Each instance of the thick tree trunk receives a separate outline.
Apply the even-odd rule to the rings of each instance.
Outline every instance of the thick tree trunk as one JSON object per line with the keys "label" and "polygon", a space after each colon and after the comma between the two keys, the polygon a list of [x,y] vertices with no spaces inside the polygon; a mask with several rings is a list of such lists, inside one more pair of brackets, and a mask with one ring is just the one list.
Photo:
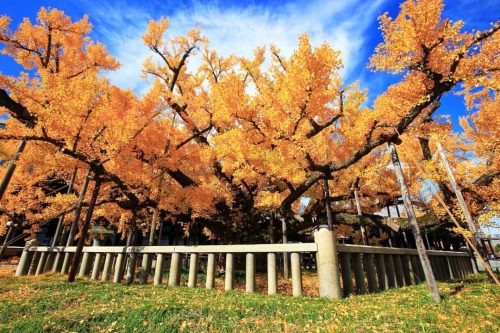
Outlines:
{"label": "thick tree trunk", "polygon": [[76,274],[76,269],[80,260],[81,255],[89,227],[91,222],[94,209],[96,203],[100,188],[101,184],[101,179],[98,177],[96,177],[93,191],[86,217],[82,230],[73,259],[72,263],[71,268],[68,275],[68,282],[74,282]]}
{"label": "thick tree trunk", "polygon": [[22,153],[25,148],[26,144],[26,140],[24,138],[19,144],[19,145],[11,161],[5,174],[1,184],[0,185],[0,200],[1,200],[12,177],[16,167],[16,163],[18,159],[20,154]]}
{"label": "thick tree trunk", "polygon": [[390,143],[389,145],[391,153],[392,162],[394,166],[398,182],[400,186],[405,207],[408,217],[411,229],[415,238],[417,251],[423,268],[425,277],[430,291],[431,297],[438,303],[441,299],[437,286],[436,280],[427,254],[417,221],[413,206],[411,202],[409,194],[404,177],[398,155],[394,143]]}

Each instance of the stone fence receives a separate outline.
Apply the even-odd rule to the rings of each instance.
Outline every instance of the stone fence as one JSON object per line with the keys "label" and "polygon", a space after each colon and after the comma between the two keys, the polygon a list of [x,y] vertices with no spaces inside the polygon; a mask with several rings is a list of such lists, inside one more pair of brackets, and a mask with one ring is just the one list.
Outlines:
{"label": "stone fence", "polygon": [[[206,271],[206,288],[211,289],[215,287],[216,267],[216,255],[225,256],[224,290],[233,290],[235,275],[235,254],[245,255],[245,283],[247,292],[254,292],[256,288],[256,255],[267,255],[267,285],[269,294],[277,294],[277,256],[282,253],[290,253],[293,296],[302,296],[301,254],[315,254],[320,296],[335,298],[345,297],[352,294],[360,294],[420,283],[425,279],[416,249],[389,248],[368,246],[333,244],[333,232],[322,229],[315,233],[315,243],[307,243],[244,245],[161,246],[102,247],[98,246],[84,247],[82,260],[79,265],[79,275],[107,281],[112,279],[116,283],[132,283],[138,274],[139,283],[146,284],[150,272],[154,270],[154,285],[162,284],[166,261],[169,265],[168,286],[180,286],[182,256],[189,257],[188,287],[196,287],[201,261]],[[28,243],[22,254],[15,276],[30,275],[38,275],[50,271],[67,274],[70,261],[77,247],[40,247],[33,241]],[[427,251],[437,280],[442,280],[464,278],[474,271],[469,253],[448,251]],[[338,256],[332,255],[335,248]]]}

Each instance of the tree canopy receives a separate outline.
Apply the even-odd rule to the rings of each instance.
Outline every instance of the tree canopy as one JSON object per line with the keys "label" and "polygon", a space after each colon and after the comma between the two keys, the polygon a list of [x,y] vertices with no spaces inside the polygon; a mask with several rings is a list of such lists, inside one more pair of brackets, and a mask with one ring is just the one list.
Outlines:
{"label": "tree canopy", "polygon": [[[374,70],[397,74],[400,79],[368,106],[367,93],[358,82],[343,82],[341,54],[326,43],[314,46],[306,33],[299,36],[296,50],[288,57],[274,44],[255,49],[253,58],[219,55],[199,28],[194,28],[184,36],[169,36],[169,19],[151,20],[143,38],[152,55],[144,61],[143,75],[150,83],[150,89],[142,95],[113,86],[105,75],[121,66],[103,45],[90,39],[91,26],[87,16],[75,22],[60,10],[41,8],[35,23],[26,18],[12,33],[8,16],[0,17],[1,52],[11,57],[26,70],[16,77],[0,74],[0,112],[8,113],[7,129],[0,131],[1,156],[12,154],[19,140],[27,140],[27,147],[17,162],[17,169],[0,208],[0,233],[5,232],[8,220],[20,215],[36,230],[42,222],[65,212],[72,214],[87,169],[103,182],[94,218],[102,217],[124,232],[135,219],[144,230],[150,226],[154,211],[161,211],[164,217],[186,221],[201,221],[207,236],[229,239],[252,226],[265,212],[276,211],[284,217],[300,212],[301,198],[306,197],[317,203],[323,197],[319,180],[326,178],[332,181],[330,196],[350,199],[354,182],[359,183],[364,211],[375,212],[399,195],[389,161],[386,143],[398,142],[412,193],[418,199],[423,193],[425,179],[447,187],[435,157],[422,163],[420,138],[430,139],[430,150],[434,149],[433,140],[439,140],[448,151],[474,214],[490,217],[498,213],[499,145],[498,97],[500,60],[498,56],[500,20],[484,31],[463,31],[464,22],[453,22],[441,17],[442,1],[409,1],[402,4],[400,13],[394,19],[385,14],[379,18],[384,41],[377,47],[368,65]],[[458,134],[452,132],[450,123],[433,117],[444,95],[454,92],[462,94],[470,115],[461,120],[464,131]],[[64,194],[52,184],[67,184],[74,169],[78,170],[73,193]],[[432,198],[420,198],[419,203],[423,210],[441,211]],[[425,163],[427,175],[417,171],[415,164]],[[343,205],[343,209],[354,213],[356,207]]]}

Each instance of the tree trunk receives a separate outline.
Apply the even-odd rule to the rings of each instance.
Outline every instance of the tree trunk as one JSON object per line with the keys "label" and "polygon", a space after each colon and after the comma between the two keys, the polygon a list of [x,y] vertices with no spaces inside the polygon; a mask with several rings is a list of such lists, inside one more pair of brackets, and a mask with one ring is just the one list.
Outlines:
{"label": "tree trunk", "polygon": [[425,277],[432,297],[434,301],[438,302],[441,300],[434,275],[425,247],[420,231],[413,206],[411,202],[408,190],[406,184],[394,142],[389,144],[391,154],[392,162],[394,166],[398,182],[401,188],[401,192],[411,228],[415,239],[417,250],[424,272]]}
{"label": "tree trunk", "polygon": [[0,185],[0,200],[1,200],[12,177],[16,167],[16,163],[18,159],[20,154],[22,153],[25,148],[26,144],[26,140],[24,138],[20,143],[13,157],[5,174],[1,184]]}
{"label": "tree trunk", "polygon": [[82,230],[73,259],[72,263],[71,268],[68,275],[68,282],[74,282],[76,274],[76,270],[79,262],[87,234],[92,218],[94,208],[96,203],[100,188],[101,184],[101,179],[98,177],[96,177],[93,191],[86,217]]}

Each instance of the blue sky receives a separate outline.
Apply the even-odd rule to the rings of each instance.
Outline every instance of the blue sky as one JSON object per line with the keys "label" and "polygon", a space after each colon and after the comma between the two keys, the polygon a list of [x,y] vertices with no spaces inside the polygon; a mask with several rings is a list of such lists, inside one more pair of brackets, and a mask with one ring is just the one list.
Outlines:
{"label": "blue sky", "polygon": [[[343,72],[345,83],[360,80],[361,86],[369,89],[370,102],[397,78],[386,73],[372,73],[366,67],[375,47],[381,40],[377,17],[387,10],[393,18],[398,14],[400,1],[388,0],[282,1],[272,0],[250,1],[139,1],[135,0],[119,1],[85,1],[81,0],[65,1],[22,0],[12,1],[1,0],[0,5],[0,15],[9,15],[12,19],[11,29],[15,29],[25,16],[35,21],[37,12],[41,6],[61,9],[74,20],[79,20],[86,12],[94,26],[91,37],[107,45],[109,51],[124,65],[120,70],[107,74],[113,83],[123,88],[132,87],[137,93],[147,89],[146,83],[140,76],[142,63],[149,53],[142,43],[141,37],[150,19],[157,19],[164,15],[170,17],[170,35],[182,34],[195,25],[201,26],[205,35],[210,39],[212,47],[222,54],[234,53],[251,57],[254,47],[274,43],[286,53],[290,54],[297,44],[297,36],[305,32],[311,36],[311,40],[316,46],[325,41],[335,48],[341,50],[345,68]],[[465,20],[467,31],[474,28],[480,30],[488,28],[490,23],[498,20],[498,0],[446,0],[444,16],[454,20]],[[458,117],[467,113],[459,96],[449,96],[442,100],[442,106],[438,113],[451,115],[452,120],[456,125]],[[21,69],[7,56],[0,56],[0,71],[4,74],[16,75]]]}

